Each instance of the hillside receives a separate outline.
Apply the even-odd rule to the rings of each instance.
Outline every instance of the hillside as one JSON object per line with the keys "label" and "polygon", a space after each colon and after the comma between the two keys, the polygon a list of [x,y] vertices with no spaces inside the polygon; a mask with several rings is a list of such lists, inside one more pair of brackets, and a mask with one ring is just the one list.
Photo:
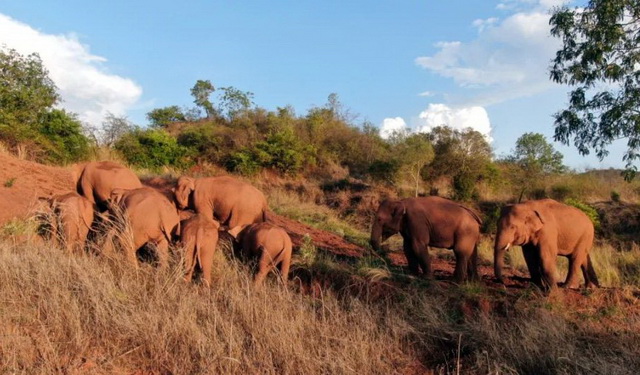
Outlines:
{"label": "hillside", "polygon": [[[183,284],[176,269],[180,261],[174,258],[172,271],[161,272],[148,265],[136,272],[116,256],[74,256],[34,243],[13,244],[0,239],[0,300],[13,302],[0,306],[0,335],[9,339],[0,341],[0,368],[11,372],[44,373],[211,373],[351,373],[355,372],[415,374],[460,373],[598,373],[625,374],[640,366],[640,302],[637,248],[622,256],[610,245],[601,245],[593,250],[595,265],[606,288],[590,291],[556,291],[546,297],[530,286],[522,257],[516,249],[509,254],[505,285],[494,284],[491,266],[491,237],[481,243],[480,283],[457,286],[451,282],[455,261],[450,250],[432,250],[435,282],[427,282],[409,275],[397,239],[390,242],[386,253],[377,254],[358,244],[366,241],[367,233],[338,218],[338,209],[351,210],[350,204],[329,206],[334,202],[368,202],[376,199],[364,184],[353,188],[359,199],[348,199],[344,183],[325,185],[322,205],[305,201],[282,186],[300,190],[287,181],[262,181],[273,211],[268,218],[290,232],[296,246],[291,282],[286,290],[271,282],[261,291],[251,291],[246,266],[224,256],[226,244],[222,240],[217,256],[212,290]],[[64,192],[72,186],[71,171],[1,156],[4,166],[0,178],[14,181],[1,187],[2,224],[29,215],[38,196]],[[146,175],[143,183],[169,193],[173,178]],[[627,215],[638,208],[629,204],[613,208],[607,203],[601,211]],[[265,327],[264,316],[269,316],[270,325]]]}

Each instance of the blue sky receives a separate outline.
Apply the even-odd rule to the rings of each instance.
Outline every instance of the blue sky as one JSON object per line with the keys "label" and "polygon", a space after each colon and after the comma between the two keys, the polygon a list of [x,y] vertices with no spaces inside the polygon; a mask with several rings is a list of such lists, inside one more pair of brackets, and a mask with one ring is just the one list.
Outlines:
{"label": "blue sky", "polygon": [[[152,109],[169,105],[193,105],[189,90],[198,79],[209,79],[216,87],[231,86],[254,93],[256,105],[269,109],[290,104],[302,115],[312,106],[325,104],[328,94],[336,92],[345,106],[360,115],[356,122],[367,120],[386,130],[405,126],[418,132],[446,122],[453,127],[472,126],[490,137],[497,156],[508,153],[521,133],[535,131],[551,137],[553,130],[551,115],[566,102],[566,89],[549,83],[546,68],[559,43],[548,35],[548,11],[561,0],[343,1],[183,1],[46,1],[0,0],[0,42],[21,52],[39,52],[61,90],[65,106],[92,124],[99,124],[107,111],[128,117],[137,124],[146,124],[145,113]],[[601,164],[595,157],[582,158],[573,147],[555,146],[565,154],[565,162],[575,168],[621,166],[620,145],[612,146],[612,155]]]}

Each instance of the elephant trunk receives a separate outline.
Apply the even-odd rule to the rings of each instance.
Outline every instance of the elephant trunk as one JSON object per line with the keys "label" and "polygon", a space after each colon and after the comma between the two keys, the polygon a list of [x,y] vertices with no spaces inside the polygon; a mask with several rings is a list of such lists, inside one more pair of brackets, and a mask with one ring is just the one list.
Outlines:
{"label": "elephant trunk", "polygon": [[494,249],[494,274],[496,278],[499,282],[503,282],[502,272],[504,265],[504,255],[506,250],[508,250],[512,243],[503,235],[499,233],[496,238]]}
{"label": "elephant trunk", "polygon": [[372,248],[376,251],[380,251],[382,232],[382,226],[377,220],[373,225],[372,227],[370,240],[370,244]]}

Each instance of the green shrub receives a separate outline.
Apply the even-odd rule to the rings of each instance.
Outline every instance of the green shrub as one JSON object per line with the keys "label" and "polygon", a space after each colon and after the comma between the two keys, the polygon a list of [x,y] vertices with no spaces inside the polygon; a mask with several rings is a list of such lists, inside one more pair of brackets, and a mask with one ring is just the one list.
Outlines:
{"label": "green shrub", "polygon": [[222,141],[219,136],[215,131],[214,124],[205,124],[200,126],[194,126],[188,128],[178,135],[177,140],[178,144],[190,150],[197,160],[201,161],[205,160],[214,163],[219,163],[222,159],[222,152],[221,147]]}
{"label": "green shrub", "polygon": [[396,160],[374,160],[370,165],[367,172],[368,174],[374,181],[390,183],[393,183],[397,180],[400,168],[400,163]]}
{"label": "green shrub", "polygon": [[188,149],[178,144],[175,138],[171,137],[168,133],[160,129],[134,129],[133,131],[123,136],[115,145],[115,149],[121,153],[127,162],[140,167],[154,169],[158,169],[164,166],[170,166],[178,168],[187,168],[191,163],[188,157],[189,151]]}
{"label": "green shrub", "polygon": [[574,191],[571,186],[562,184],[563,185],[555,185],[551,187],[551,197],[556,200],[563,201],[564,201],[569,198],[575,198],[576,196],[575,192]]}
{"label": "green shrub", "polygon": [[249,150],[245,149],[237,152],[232,153],[226,161],[225,165],[228,170],[232,172],[239,173],[246,176],[250,176],[255,174],[259,171],[260,167],[259,163],[254,159],[254,153]]}
{"label": "green shrub", "polygon": [[620,193],[614,190],[612,191],[611,192],[611,201],[614,202],[620,202],[621,198]]}
{"label": "green shrub", "polygon": [[59,164],[66,164],[84,159],[88,156],[89,148],[89,142],[82,132],[83,130],[80,121],[72,114],[67,113],[63,110],[55,109],[45,114],[44,114],[38,130],[41,135],[40,142],[44,148],[46,161]]}
{"label": "green shrub", "polygon": [[596,230],[600,229],[600,221],[598,212],[591,206],[576,199],[570,198],[564,202],[569,205],[577,208],[584,212],[589,218],[592,222]]}
{"label": "green shrub", "polygon": [[453,177],[453,181],[454,199],[462,201],[469,201],[477,196],[476,187],[476,178],[472,174],[464,173],[459,173]]}

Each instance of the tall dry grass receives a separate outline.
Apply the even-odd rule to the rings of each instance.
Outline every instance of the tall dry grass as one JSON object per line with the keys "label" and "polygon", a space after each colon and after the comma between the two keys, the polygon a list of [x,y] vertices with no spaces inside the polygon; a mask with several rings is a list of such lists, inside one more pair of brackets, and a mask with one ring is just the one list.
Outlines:
{"label": "tall dry grass", "polygon": [[[351,289],[348,293],[332,287],[332,279],[310,269],[312,284],[306,285],[296,276],[286,289],[269,282],[262,291],[253,289],[249,272],[246,267],[217,253],[213,287],[209,289],[183,283],[178,259],[166,272],[144,263],[137,271],[118,256],[71,255],[51,245],[15,244],[2,241],[0,249],[0,373],[128,373],[139,370],[170,374],[252,373],[304,374],[327,373],[389,374],[394,373],[458,373],[498,373],[502,374],[591,373],[628,374],[640,367],[640,344],[638,316],[624,316],[627,325],[600,329],[591,316],[587,325],[567,314],[562,301],[534,293],[525,294],[513,299],[474,284],[456,287],[427,284],[417,281],[395,286],[386,282],[369,282],[358,293]],[[344,265],[341,272],[351,272]]]}

